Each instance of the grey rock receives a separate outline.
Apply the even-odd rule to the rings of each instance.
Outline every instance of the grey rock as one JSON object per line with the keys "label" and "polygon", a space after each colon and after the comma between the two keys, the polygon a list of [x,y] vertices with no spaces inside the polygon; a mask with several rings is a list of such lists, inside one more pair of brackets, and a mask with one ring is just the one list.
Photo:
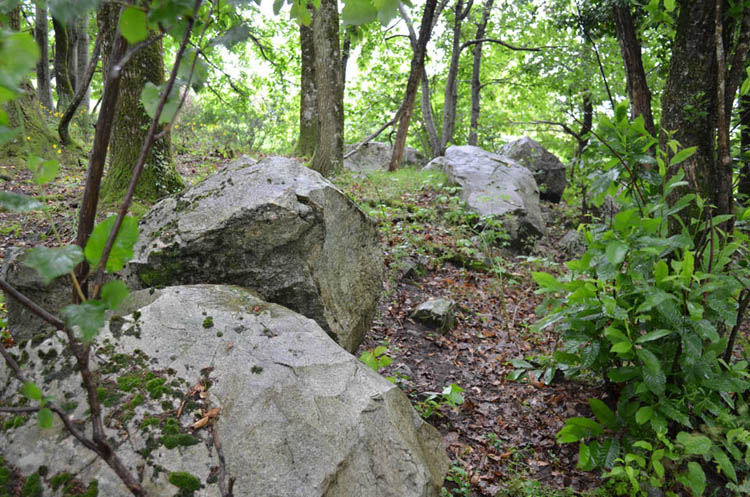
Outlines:
{"label": "grey rock", "polygon": [[[45,309],[54,313],[72,302],[72,291],[69,277],[58,278],[46,286],[35,270],[24,265],[23,260],[24,256],[27,251],[19,248],[12,248],[6,253],[0,275],[5,281]],[[47,323],[38,317],[10,296],[6,295],[5,300],[8,313],[8,328],[17,343],[18,342],[29,339],[42,330],[47,329]]]}
{"label": "grey rock", "polygon": [[[356,153],[344,160],[344,167],[349,170],[364,173],[369,173],[377,171],[385,171],[390,163],[392,151],[392,147],[390,144],[377,142],[369,142],[361,147]],[[405,147],[404,153],[403,164],[409,166],[416,166],[420,167],[424,165],[426,161],[420,152],[410,147]],[[345,147],[345,155],[356,147],[359,144],[350,144]]]}
{"label": "grey rock", "polygon": [[535,179],[541,191],[540,195],[541,199],[556,203],[560,201],[566,185],[566,167],[557,157],[545,149],[541,144],[530,138],[525,137],[504,145],[498,153],[510,158],[532,171]]}
{"label": "grey rock", "polygon": [[[106,437],[118,445],[115,451],[132,474],[141,474],[143,487],[152,496],[176,495],[177,489],[167,481],[171,472],[187,472],[200,479],[202,486],[195,497],[220,497],[216,468],[222,467],[213,437],[220,441],[227,479],[233,476],[235,497],[437,497],[449,465],[439,433],[417,415],[404,393],[335,344],[315,322],[278,305],[266,303],[255,294],[239,287],[200,285],[137,292],[130,297],[124,308],[140,312],[116,315],[93,344],[92,363],[106,392],[103,410]],[[51,429],[41,430],[33,418],[21,426],[0,432],[0,455],[27,475],[46,465],[50,475],[69,471],[85,485],[97,479],[100,496],[121,497],[131,495],[111,469],[65,430],[57,417]],[[66,403],[73,419],[85,420],[89,413],[78,375],[73,373],[71,356],[63,350],[61,336],[52,333],[40,343],[22,345],[12,352],[29,355],[25,372],[44,389],[44,393]],[[19,383],[6,368],[0,368],[0,401],[4,406],[20,405]],[[192,430],[191,425],[209,408],[222,409],[209,427]],[[169,422],[188,438],[176,447],[167,449]],[[198,382],[206,387],[203,396],[185,396]],[[143,380],[124,391],[127,378]],[[185,397],[188,402],[178,418],[176,412]]]}
{"label": "grey rock", "polygon": [[570,230],[558,241],[558,246],[568,257],[580,257],[585,251],[586,247],[580,233],[576,230]]}
{"label": "grey rock", "polygon": [[452,146],[447,149],[445,156],[436,158],[428,164],[426,168],[441,170],[446,173],[450,181],[459,184],[462,188],[461,197],[469,207],[481,216],[501,217],[504,225],[509,228],[511,246],[523,250],[537,238],[544,234],[545,228],[539,203],[539,191],[533,176],[528,169],[509,159],[474,146]]}
{"label": "grey rock", "polygon": [[133,259],[126,268],[129,285],[134,288],[201,283],[235,284],[259,292],[266,300],[283,305],[315,320],[346,350],[355,351],[371,324],[382,285],[383,263],[374,222],[335,186],[316,172],[291,159],[272,157],[246,167],[229,166],[179,195],[159,202],[143,218],[140,225],[141,233]]}
{"label": "grey rock", "polygon": [[436,329],[442,333],[449,331],[455,327],[455,304],[452,300],[441,298],[432,298],[417,306],[411,316],[415,320],[419,321],[428,326]]}

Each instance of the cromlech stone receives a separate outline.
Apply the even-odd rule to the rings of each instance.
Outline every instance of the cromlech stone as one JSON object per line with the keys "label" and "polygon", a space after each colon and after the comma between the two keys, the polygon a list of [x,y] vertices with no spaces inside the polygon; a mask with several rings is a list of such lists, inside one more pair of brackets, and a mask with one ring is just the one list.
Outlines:
{"label": "cromlech stone", "polygon": [[539,203],[539,190],[532,174],[528,169],[506,157],[486,151],[477,146],[449,146],[444,157],[438,157],[429,163],[425,168],[442,170],[448,177],[450,181],[462,186],[461,199],[465,201],[468,207],[481,216],[499,218],[509,233],[511,247],[520,251],[528,251],[539,237],[546,233]]}
{"label": "cromlech stone", "polygon": [[339,189],[321,175],[292,159],[272,157],[244,167],[231,165],[181,194],[159,202],[143,218],[140,225],[141,234],[125,273],[129,285],[134,288],[202,283],[232,284],[255,290],[267,300],[287,307],[313,319],[348,351],[356,350],[370,326],[382,286],[383,264],[375,223],[365,214]]}
{"label": "cromlech stone", "polygon": [[[113,445],[125,468],[138,478],[149,496],[177,495],[180,481],[197,489],[195,496],[221,497],[220,483],[234,479],[234,497],[437,497],[449,466],[440,434],[417,414],[404,393],[338,346],[313,320],[260,298],[258,294],[238,287],[217,285],[197,285],[133,292],[92,345],[106,438]],[[85,488],[97,481],[100,496],[121,497],[132,495],[106,463],[74,438],[55,416],[52,429],[41,429],[33,416],[7,424],[0,432],[1,457],[25,476],[45,467],[50,478],[42,482],[46,488],[53,476],[71,474]],[[49,333],[44,339],[22,343],[9,351],[24,361],[24,372],[79,423],[90,416],[85,392],[62,333]],[[8,368],[0,368],[0,404],[7,406],[29,405],[21,393],[21,384]],[[194,423],[206,417],[204,428]],[[213,326],[203,326],[209,317]],[[55,493],[45,488],[44,495]]]}
{"label": "cromlech stone", "polygon": [[[365,144],[349,157],[344,160],[344,167],[349,170],[361,173],[371,173],[377,171],[386,171],[391,160],[392,152],[392,147],[390,144],[377,142],[370,142]],[[422,167],[426,162],[424,156],[418,151],[410,147],[405,147],[402,165],[407,166]],[[359,144],[346,145],[345,155],[358,146]]]}
{"label": "cromlech stone", "polygon": [[417,306],[411,316],[414,319],[444,334],[455,327],[455,303],[451,300],[443,298],[432,298]]}
{"label": "cromlech stone", "polygon": [[498,153],[511,159],[532,171],[537,184],[540,189],[540,199],[556,203],[560,201],[566,185],[566,167],[556,156],[544,148],[541,144],[530,138],[525,137],[506,144]]}

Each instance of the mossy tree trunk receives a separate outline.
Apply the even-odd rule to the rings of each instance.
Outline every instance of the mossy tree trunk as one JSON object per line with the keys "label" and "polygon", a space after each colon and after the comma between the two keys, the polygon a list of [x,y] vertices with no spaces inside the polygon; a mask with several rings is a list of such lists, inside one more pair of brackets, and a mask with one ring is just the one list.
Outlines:
{"label": "mossy tree trunk", "polygon": [[325,176],[333,174],[343,166],[344,125],[342,64],[339,35],[339,20],[337,0],[321,0],[320,8],[314,12],[312,18],[313,40],[315,48],[315,78],[317,109],[318,129],[317,145],[311,167]]}
{"label": "mossy tree trunk", "polygon": [[[103,181],[101,195],[105,202],[118,202],[124,197],[131,179],[131,174],[145,140],[151,120],[141,102],[141,93],[147,82],[160,86],[164,81],[164,67],[162,53],[162,44],[159,40],[139,50],[124,66],[120,86],[113,131],[110,146],[109,166]],[[136,187],[135,196],[142,201],[154,201],[164,196],[180,190],[184,184],[176,169],[172,155],[170,134],[166,133],[163,137],[155,141],[150,151],[142,174]],[[109,59],[119,12],[119,5],[112,3],[103,5],[99,12],[106,33],[102,49],[105,74],[109,65]]]}
{"label": "mossy tree trunk", "polygon": [[55,36],[54,70],[57,94],[57,107],[58,111],[64,111],[72,100],[74,93],[73,79],[70,71],[72,54],[71,47],[70,28],[53,17],[53,25]]}

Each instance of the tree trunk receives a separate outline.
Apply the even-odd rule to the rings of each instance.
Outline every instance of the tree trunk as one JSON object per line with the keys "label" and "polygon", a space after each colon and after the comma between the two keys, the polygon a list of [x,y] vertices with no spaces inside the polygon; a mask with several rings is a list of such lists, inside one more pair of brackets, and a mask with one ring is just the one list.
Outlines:
{"label": "tree trunk", "polygon": [[[473,45],[473,58],[471,88],[471,113],[470,130],[467,144],[476,146],[478,142],[478,126],[480,114],[480,99],[481,85],[480,78],[481,70],[482,42]],[[486,0],[483,7],[482,17],[477,27],[475,39],[479,40],[485,38],[486,29],[494,0]]]}
{"label": "tree trunk", "polygon": [[[151,120],[141,102],[141,93],[146,83],[150,82],[158,86],[164,82],[164,66],[162,56],[162,44],[160,40],[141,48],[123,67],[112,136],[110,143],[110,154],[109,167],[102,183],[102,197],[105,201],[114,202],[121,200],[127,190],[132,171],[144,142]],[[152,201],[179,190],[183,185],[182,179],[177,172],[172,158],[170,134],[166,132],[165,136],[155,141],[149,153],[143,173],[140,178],[136,190],[136,197],[146,201]],[[100,15],[104,16],[103,29],[106,34],[103,47],[103,59],[104,75],[109,72],[110,54],[118,18],[119,4],[110,3],[100,8]]]}
{"label": "tree trunk", "polygon": [[[680,164],[669,168],[668,175],[672,176],[680,169],[684,170],[688,187],[674,189],[671,201],[675,201],[687,192],[696,192],[710,203],[717,205],[718,184],[714,158],[717,116],[716,107],[717,63],[714,39],[714,0],[689,1],[683,0],[676,26],[676,31],[669,71],[662,97],[662,115],[660,139],[662,149],[667,150],[666,142],[670,137],[678,141],[682,148],[697,146],[696,154]],[[694,213],[686,209],[682,211],[688,220]]]}
{"label": "tree trunk", "polygon": [[655,137],[655,129],[651,106],[651,93],[648,87],[641,54],[641,44],[637,37],[629,4],[615,1],[612,7],[617,35],[625,68],[627,84],[627,90],[630,101],[631,115],[632,119],[642,115],[644,120],[645,128],[651,135]]}
{"label": "tree trunk", "polygon": [[[434,116],[431,101],[431,92],[427,75],[425,68],[423,66],[421,81],[420,79],[421,89],[421,109],[424,127],[427,134],[428,143],[431,158],[439,157],[440,141],[434,121]],[[418,39],[410,17],[402,3],[399,7],[400,16],[403,18],[408,29],[410,42],[413,51],[417,52]]]}
{"label": "tree trunk", "polygon": [[[85,83],[86,77],[86,73],[89,61],[89,40],[88,25],[89,19],[88,15],[84,15],[76,21],[76,51],[77,55],[76,60],[76,92]],[[89,113],[90,99],[90,87],[84,95],[84,99],[81,105],[87,115]]]}
{"label": "tree trunk", "polygon": [[414,52],[411,63],[411,67],[403,102],[399,111],[399,124],[388,169],[393,172],[401,165],[408,131],[418,87],[424,68],[424,62],[426,47],[432,32],[433,21],[437,0],[427,0],[425,5],[418,39],[417,48]]}
{"label": "tree trunk", "polygon": [[339,170],[343,166],[344,126],[343,101],[343,81],[341,73],[341,55],[340,51],[338,6],[336,0],[321,0],[320,8],[312,15],[313,37],[315,49],[315,74],[318,126],[318,140],[311,167],[325,176],[329,176]]}
{"label": "tree trunk", "polygon": [[71,75],[69,71],[71,66],[70,33],[69,28],[53,17],[53,26],[55,34],[55,45],[54,68],[57,93],[57,108],[60,112],[67,107],[73,96],[74,92]]}
{"label": "tree trunk", "polygon": [[300,24],[301,74],[300,109],[299,135],[295,154],[299,156],[312,156],[315,151],[318,137],[318,119],[316,107],[317,103],[315,79],[315,50],[312,27]]}
{"label": "tree trunk", "polygon": [[36,3],[35,14],[34,37],[40,51],[40,58],[36,66],[37,89],[37,93],[40,103],[49,110],[53,109],[50,81],[51,79],[50,75],[48,37],[48,23],[47,8],[40,3]]}
{"label": "tree trunk", "polygon": [[459,60],[461,51],[461,30],[463,21],[471,10],[472,4],[472,0],[470,0],[465,9],[463,7],[463,0],[456,0],[451,57],[446,82],[444,99],[442,129],[439,152],[440,157],[444,155],[448,142],[452,141],[455,129],[456,113],[458,96],[457,89],[457,81]]}
{"label": "tree trunk", "polygon": [[750,94],[746,94],[740,98],[740,106],[739,110],[740,116],[740,122],[743,127],[741,131],[741,157],[743,165],[740,171],[738,189],[738,193],[744,196],[744,206],[750,206]]}

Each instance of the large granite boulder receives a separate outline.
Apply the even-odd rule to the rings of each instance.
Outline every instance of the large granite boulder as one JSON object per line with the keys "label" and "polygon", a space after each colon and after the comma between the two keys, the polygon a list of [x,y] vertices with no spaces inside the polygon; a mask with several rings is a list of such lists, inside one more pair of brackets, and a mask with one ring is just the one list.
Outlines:
{"label": "large granite boulder", "polygon": [[518,249],[524,249],[536,238],[544,234],[545,230],[539,203],[539,191],[533,176],[528,169],[505,157],[483,150],[477,146],[452,146],[447,149],[445,156],[434,159],[426,167],[432,169],[439,169],[446,173],[450,180],[462,187],[461,198],[466,202],[467,206],[482,216],[500,217],[509,230],[512,246]]}
{"label": "large granite boulder", "polygon": [[[402,392],[334,343],[314,321],[262,299],[256,294],[236,286],[198,285],[134,292],[96,340],[92,350],[93,367],[99,377],[105,432],[127,469],[139,477],[145,490],[152,496],[191,495],[198,497],[221,497],[220,487],[234,478],[234,497],[437,497],[449,464],[438,432],[420,418]],[[42,487],[67,479],[84,489],[96,482],[99,496],[120,497],[131,495],[111,469],[65,430],[57,416],[51,429],[40,429],[33,416],[25,421],[0,413],[5,430],[0,431],[0,456],[22,474],[29,475],[44,467]],[[50,332],[46,338],[29,341],[10,351],[25,360],[24,372],[79,422],[88,418],[88,406],[69,352],[64,352],[59,335]],[[20,383],[7,368],[0,368],[0,404],[10,406],[29,404],[19,393]],[[174,483],[198,489],[193,493],[179,492]]]}
{"label": "large granite boulder", "polygon": [[233,284],[257,291],[268,301],[280,304],[315,320],[343,347],[350,352],[356,350],[370,326],[382,285],[383,263],[374,222],[335,186],[319,174],[292,159],[273,157],[248,166],[243,164],[231,165],[181,194],[159,202],[141,219],[139,240],[134,251],[134,257],[126,269],[129,286],[136,288],[201,283]]}
{"label": "large granite boulder", "polygon": [[[387,170],[392,154],[392,147],[390,144],[377,142],[369,142],[361,147],[358,151],[344,160],[344,167],[349,170],[362,173],[368,173]],[[403,165],[420,167],[424,165],[426,161],[420,152],[410,147],[405,147],[403,159]],[[359,145],[360,144],[353,144],[345,146],[345,155]]]}
{"label": "large granite boulder", "polygon": [[554,155],[545,149],[541,144],[530,138],[525,137],[504,145],[498,153],[511,159],[531,170],[540,189],[540,199],[556,203],[560,201],[566,185],[566,169],[564,164]]}

